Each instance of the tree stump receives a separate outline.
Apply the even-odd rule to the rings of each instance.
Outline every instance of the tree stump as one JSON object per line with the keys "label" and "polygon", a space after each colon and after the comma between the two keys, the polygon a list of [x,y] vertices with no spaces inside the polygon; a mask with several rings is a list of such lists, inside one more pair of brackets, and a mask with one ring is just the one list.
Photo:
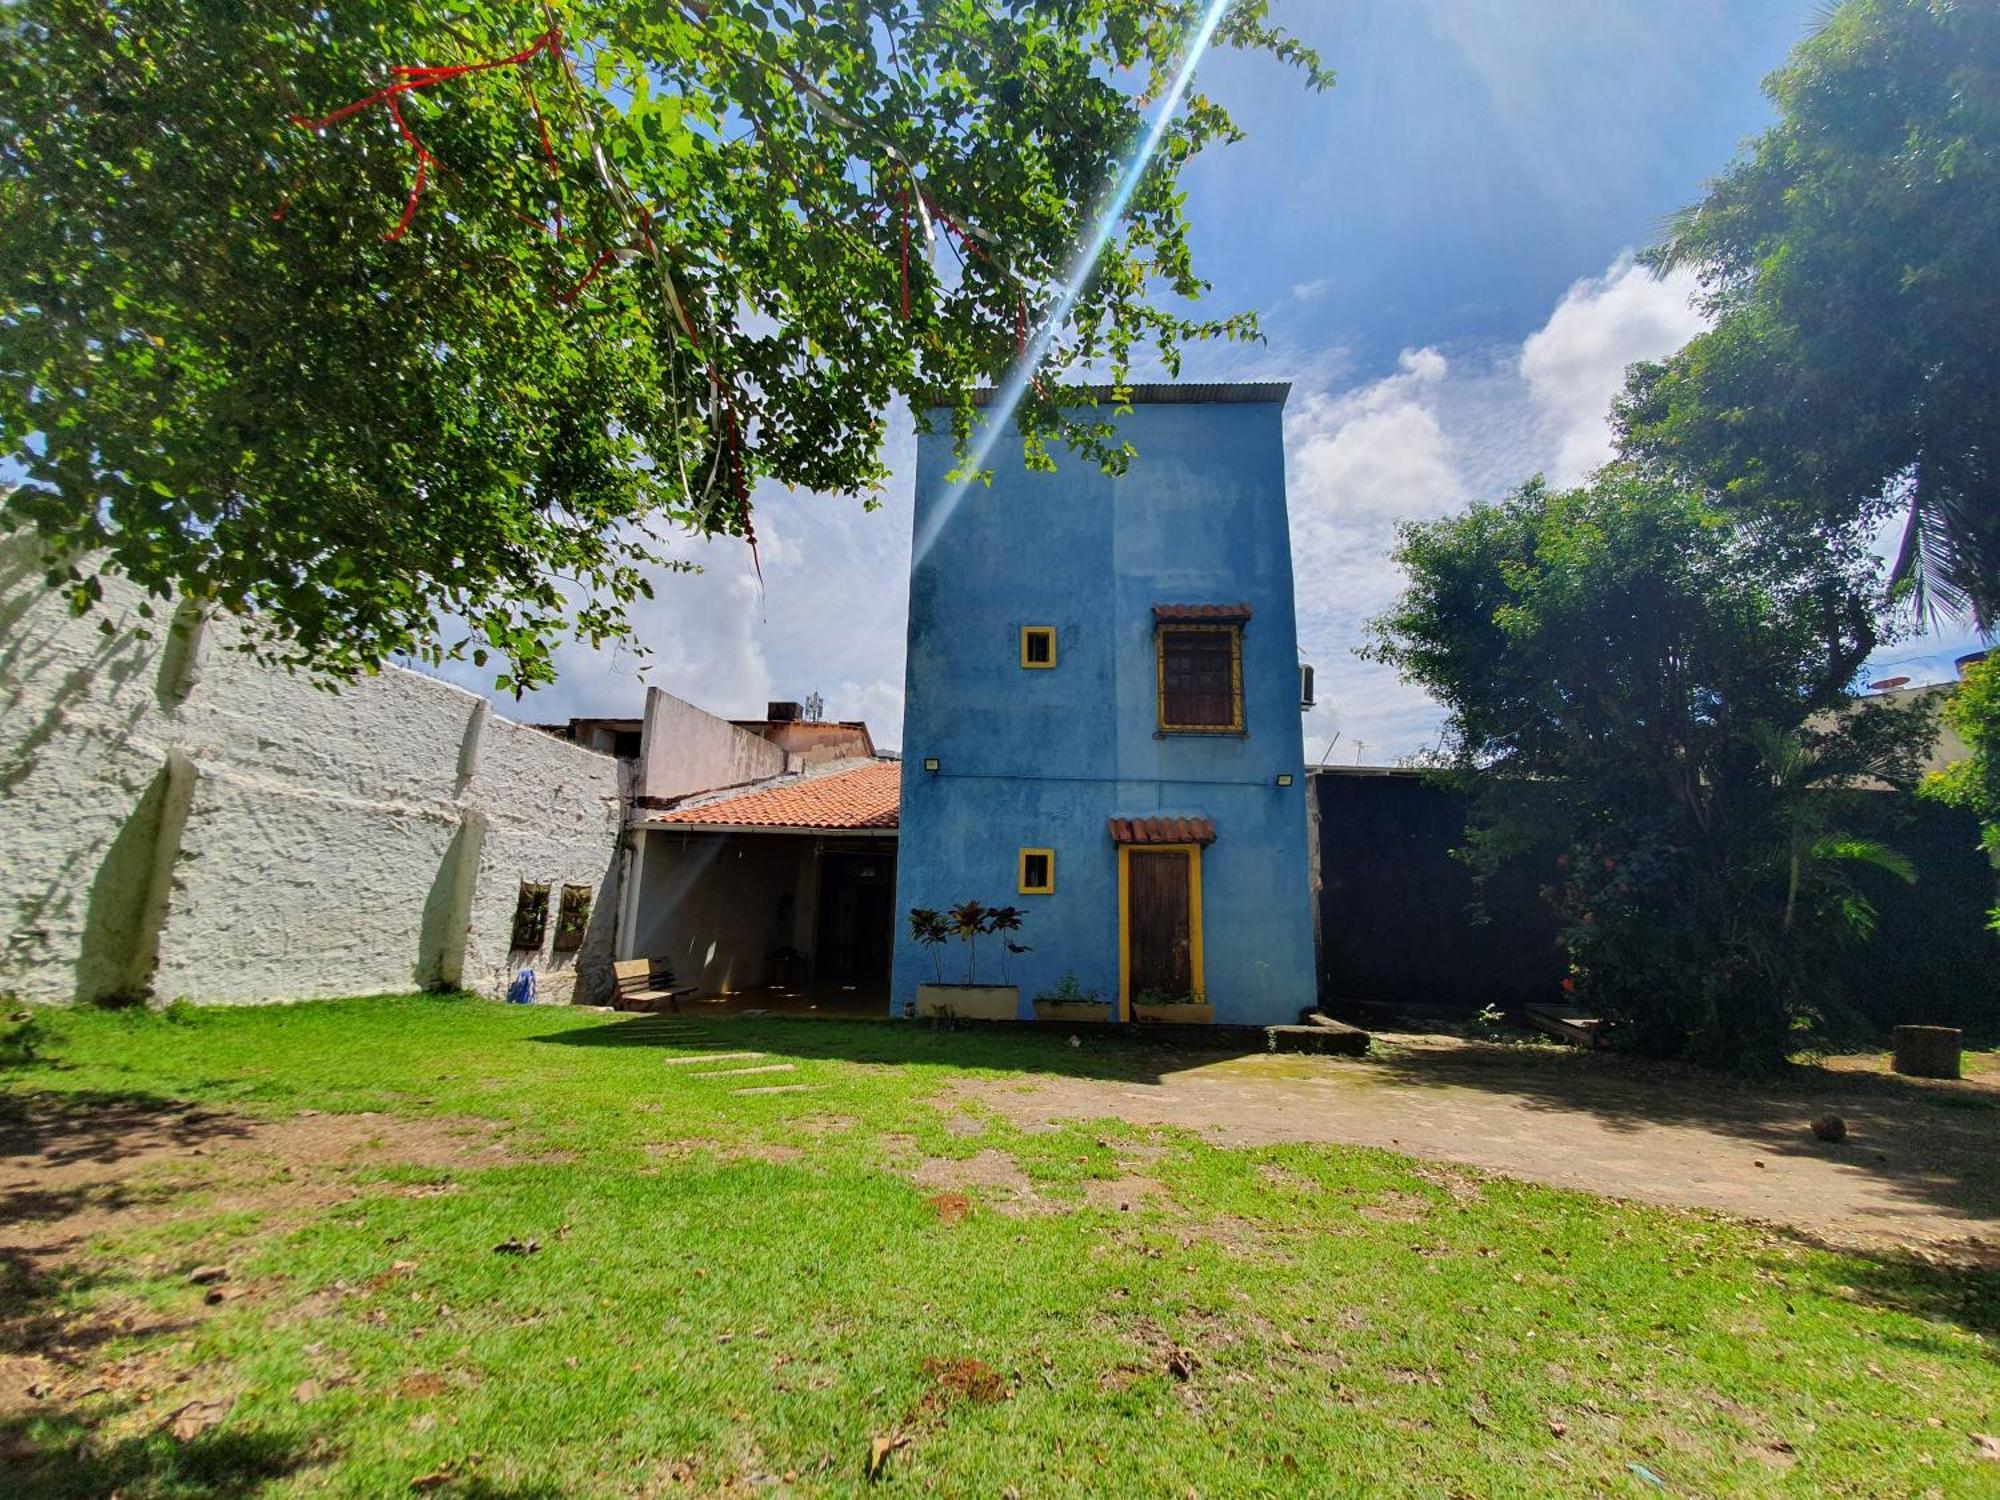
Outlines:
{"label": "tree stump", "polygon": [[1954,1079],[1961,1077],[1962,1031],[1956,1028],[1912,1025],[1895,1027],[1893,1033],[1894,1050],[1892,1067],[1895,1072],[1913,1076]]}

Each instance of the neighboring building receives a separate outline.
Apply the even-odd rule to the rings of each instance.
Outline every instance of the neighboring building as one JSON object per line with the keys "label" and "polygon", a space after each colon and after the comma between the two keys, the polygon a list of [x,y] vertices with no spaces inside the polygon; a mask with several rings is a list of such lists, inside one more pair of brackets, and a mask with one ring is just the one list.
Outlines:
{"label": "neighboring building", "polygon": [[[976,900],[1022,908],[1021,1015],[1068,974],[1130,1016],[1135,999],[1207,1000],[1218,1023],[1290,1023],[1316,1001],[1297,648],[1282,435],[1283,384],[1138,386],[1117,430],[1138,452],[1122,478],[1067,452],[1049,474],[1006,463],[989,486],[950,484],[955,458],[948,422],[919,438],[896,914]],[[932,964],[899,921],[891,1010],[907,1014]],[[999,979],[996,955],[983,952],[980,979]]]}
{"label": "neighboring building", "polygon": [[630,863],[618,942],[620,957],[645,957],[670,966],[677,984],[692,985],[702,997],[771,991],[759,1001],[793,1008],[805,996],[824,1009],[850,1008],[879,1016],[886,1002],[892,932],[899,766],[877,756],[865,724],[810,722],[790,703],[773,703],[765,720],[726,721],[656,689],[647,696],[637,809],[627,829]]}

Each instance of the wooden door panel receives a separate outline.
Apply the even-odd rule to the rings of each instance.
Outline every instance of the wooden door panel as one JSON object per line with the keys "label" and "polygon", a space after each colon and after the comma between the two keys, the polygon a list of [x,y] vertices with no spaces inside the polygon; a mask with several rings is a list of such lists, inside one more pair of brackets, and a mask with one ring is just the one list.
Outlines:
{"label": "wooden door panel", "polygon": [[1190,896],[1190,858],[1185,851],[1155,851],[1132,849],[1128,855],[1128,870],[1130,993],[1134,997],[1151,990],[1181,996],[1192,988]]}

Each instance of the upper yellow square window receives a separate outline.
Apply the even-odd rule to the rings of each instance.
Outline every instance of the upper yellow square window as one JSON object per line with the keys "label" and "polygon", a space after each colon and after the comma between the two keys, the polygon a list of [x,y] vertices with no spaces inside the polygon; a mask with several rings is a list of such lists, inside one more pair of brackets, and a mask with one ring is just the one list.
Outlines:
{"label": "upper yellow square window", "polygon": [[1019,851],[1019,866],[1018,891],[1022,894],[1049,894],[1054,892],[1054,851],[1050,849],[1036,849],[1024,848]]}
{"label": "upper yellow square window", "polygon": [[1020,658],[1022,668],[1047,669],[1056,666],[1056,631],[1054,626],[1023,626],[1020,635]]}

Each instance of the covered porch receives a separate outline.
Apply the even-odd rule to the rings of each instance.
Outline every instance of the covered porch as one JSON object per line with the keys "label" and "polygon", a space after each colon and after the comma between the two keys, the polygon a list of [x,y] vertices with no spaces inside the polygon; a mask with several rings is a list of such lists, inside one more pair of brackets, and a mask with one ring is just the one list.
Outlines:
{"label": "covered porch", "polygon": [[894,922],[898,765],[872,760],[842,769],[786,778],[741,792],[644,815],[628,828],[632,851],[619,944],[620,957],[650,959],[678,985],[695,988],[682,1009],[708,1014],[886,1015]]}

